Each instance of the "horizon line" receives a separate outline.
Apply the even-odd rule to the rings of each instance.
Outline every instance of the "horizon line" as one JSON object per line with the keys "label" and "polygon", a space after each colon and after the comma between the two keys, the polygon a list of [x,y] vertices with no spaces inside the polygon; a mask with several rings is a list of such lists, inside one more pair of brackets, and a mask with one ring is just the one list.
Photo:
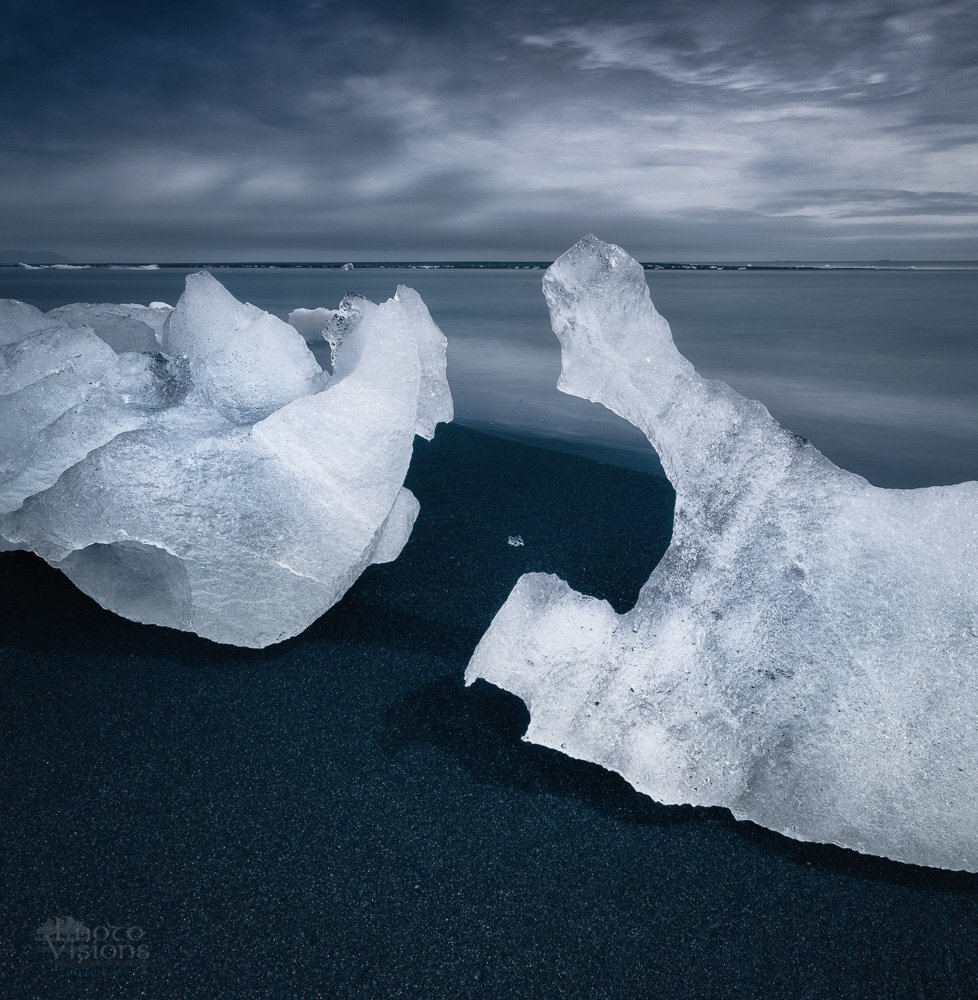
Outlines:
{"label": "horizon line", "polygon": [[[2,267],[41,268],[61,266],[90,267],[129,266],[182,267],[204,264],[215,266],[273,266],[277,265],[331,267],[341,268],[347,264],[366,267],[409,265],[430,265],[473,266],[490,264],[500,266],[550,266],[557,258],[419,258],[401,257],[356,259],[351,257],[333,259],[269,258],[246,258],[240,259],[192,257],[151,260],[144,258],[87,260],[58,257],[50,259],[0,261]],[[978,258],[938,258],[922,257],[908,258],[830,257],[737,258],[720,258],[670,259],[666,258],[639,260],[645,266],[765,265],[844,263],[887,264],[916,263],[978,263]]]}

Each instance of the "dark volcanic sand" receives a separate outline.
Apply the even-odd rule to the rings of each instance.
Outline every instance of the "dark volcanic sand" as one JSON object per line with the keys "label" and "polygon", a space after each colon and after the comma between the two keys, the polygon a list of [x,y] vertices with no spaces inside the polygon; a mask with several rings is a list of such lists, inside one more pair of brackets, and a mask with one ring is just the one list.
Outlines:
{"label": "dark volcanic sand", "polygon": [[[21,997],[578,997],[974,997],[978,991],[978,877],[915,868],[781,838],[716,810],[662,807],[638,795],[614,775],[519,741],[528,717],[520,701],[482,683],[464,690],[461,677],[470,653],[521,572],[546,569],[624,609],[669,541],[673,495],[664,480],[448,427],[429,445],[419,444],[409,481],[423,505],[415,531],[399,561],[369,570],[341,603],[299,638],[259,653],[222,647],[180,633],[132,624],[103,611],[35,557],[17,553],[0,557],[3,602],[0,823],[0,997]],[[95,968],[54,959],[34,942],[34,931],[47,919],[65,915],[96,925],[132,925],[144,929],[149,959]],[[506,535],[519,533],[526,546],[510,547]]]}

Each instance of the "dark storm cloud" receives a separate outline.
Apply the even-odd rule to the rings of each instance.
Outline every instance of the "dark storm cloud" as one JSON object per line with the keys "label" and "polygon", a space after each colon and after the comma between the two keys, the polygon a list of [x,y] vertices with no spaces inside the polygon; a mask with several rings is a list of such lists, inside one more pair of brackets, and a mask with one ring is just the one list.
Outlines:
{"label": "dark storm cloud", "polygon": [[646,257],[978,256],[974,182],[978,96],[978,33],[972,5],[958,2],[618,3],[610,14],[588,3],[454,5],[447,0],[340,2],[89,4],[8,0],[0,50],[0,241],[92,258],[427,256],[550,257],[590,229]]}

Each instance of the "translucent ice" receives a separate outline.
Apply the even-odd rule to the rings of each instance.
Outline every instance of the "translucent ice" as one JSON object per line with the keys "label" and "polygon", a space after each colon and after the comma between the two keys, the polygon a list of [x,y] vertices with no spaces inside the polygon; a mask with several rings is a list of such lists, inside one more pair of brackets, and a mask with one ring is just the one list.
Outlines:
{"label": "translucent ice", "polygon": [[416,433],[431,438],[436,423],[452,419],[452,403],[445,376],[445,341],[417,293],[403,287],[383,305],[358,300],[330,330],[333,373],[324,372],[295,328],[251,305],[240,303],[209,274],[191,275],[177,306],[72,305],[45,314],[21,303],[0,302],[0,548],[31,548],[104,606],[134,620],[185,629],[220,642],[261,647],[299,633],[341,597],[368,564],[395,559],[411,533],[419,504],[403,485]]}
{"label": "translucent ice", "polygon": [[744,399],[723,383],[702,379],[676,349],[668,325],[651,303],[642,268],[619,248],[587,237],[556,262],[544,278],[544,291],[562,351],[561,390],[601,403],[641,429],[658,452],[677,493],[673,541],[631,611],[619,617],[608,604],[576,593],[555,575],[531,574],[522,577],[475,652],[465,679],[483,678],[520,696],[532,714],[526,738],[618,772],[639,790],[663,802],[726,806],[733,814],[799,839],[829,842],[907,862],[978,871],[978,483],[916,490],[883,490],[835,466],[807,442],[780,427],[760,403]]}
{"label": "translucent ice", "polygon": [[57,321],[50,320],[42,311],[31,305],[17,300],[5,299],[0,301],[0,347],[12,344],[43,329],[58,325]]}
{"label": "translucent ice", "polygon": [[351,323],[359,322],[360,311],[357,305],[358,297],[347,296],[337,309],[322,307],[312,309],[298,308],[290,312],[288,319],[290,324],[302,334],[308,346],[324,370],[332,372],[334,363],[334,353],[344,334]]}
{"label": "translucent ice", "polygon": [[205,271],[188,276],[184,293],[162,327],[160,340],[165,354],[186,359],[196,389],[212,408],[236,423],[255,423],[299,397],[314,393],[323,386],[323,372],[303,340],[289,324],[249,304],[238,302],[219,282]]}
{"label": "translucent ice", "polygon": [[47,316],[70,327],[88,326],[117,352],[155,352],[160,350],[159,336],[172,308],[158,302],[148,306],[133,304],[98,304],[78,303],[57,308],[50,311]]}

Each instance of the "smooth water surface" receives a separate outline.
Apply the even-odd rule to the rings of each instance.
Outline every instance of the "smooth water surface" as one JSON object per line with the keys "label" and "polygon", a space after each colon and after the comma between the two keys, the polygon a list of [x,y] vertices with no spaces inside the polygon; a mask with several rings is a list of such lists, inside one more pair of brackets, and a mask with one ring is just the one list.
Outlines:
{"label": "smooth water surface", "polygon": [[[835,462],[887,487],[947,484],[978,477],[978,271],[948,270],[647,271],[655,304],[671,323],[678,346],[705,375],[725,380],[742,393],[763,401],[782,424],[812,441]],[[550,330],[539,270],[293,269],[214,268],[214,273],[234,294],[284,317],[295,306],[335,305],[345,293],[360,294],[377,301],[390,297],[401,282],[417,289],[449,339],[449,371],[459,423],[656,472],[660,468],[643,435],[602,408],[556,392],[560,348]],[[18,297],[46,309],[72,301],[176,301],[188,270],[175,268],[146,271],[0,268],[0,297]]]}

